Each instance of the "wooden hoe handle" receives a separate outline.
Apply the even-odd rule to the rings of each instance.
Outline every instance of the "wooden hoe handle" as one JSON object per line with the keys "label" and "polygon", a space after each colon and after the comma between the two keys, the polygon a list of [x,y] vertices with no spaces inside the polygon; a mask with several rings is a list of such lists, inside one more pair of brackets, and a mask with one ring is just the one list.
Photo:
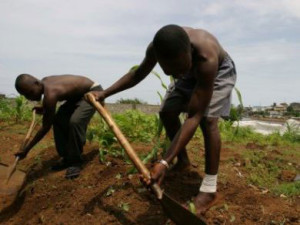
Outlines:
{"label": "wooden hoe handle", "polygon": [[[114,133],[122,147],[124,148],[128,155],[130,159],[137,169],[145,178],[150,179],[151,179],[150,173],[149,171],[140,159],[127,140],[117,125],[111,117],[107,110],[97,101],[95,99],[93,95],[91,94],[87,94],[88,99],[90,102],[104,119],[108,125]],[[158,199],[162,199],[163,192],[159,186],[155,182],[151,187],[155,193]]]}
{"label": "wooden hoe handle", "polygon": [[27,144],[30,138],[34,128],[36,124],[35,123],[36,114],[36,110],[33,110],[32,113],[32,119],[30,127],[23,142],[21,146],[21,149],[23,149]]}
{"label": "wooden hoe handle", "polygon": [[[35,123],[36,112],[34,109],[32,112],[32,119],[30,127],[23,142],[20,147],[20,149],[23,149],[27,144],[29,140],[34,128],[36,124]],[[16,157],[16,158],[13,165],[8,168],[7,179],[6,178],[6,182],[7,184],[9,180],[14,172],[15,172],[17,164],[19,160],[19,157]]]}

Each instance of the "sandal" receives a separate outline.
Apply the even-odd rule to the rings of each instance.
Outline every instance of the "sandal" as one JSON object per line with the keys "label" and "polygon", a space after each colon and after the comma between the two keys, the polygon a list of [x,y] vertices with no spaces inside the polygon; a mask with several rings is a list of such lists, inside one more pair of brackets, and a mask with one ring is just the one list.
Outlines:
{"label": "sandal", "polygon": [[68,179],[72,179],[76,178],[80,175],[81,167],[77,166],[70,166],[72,167],[68,167],[66,171],[65,178]]}

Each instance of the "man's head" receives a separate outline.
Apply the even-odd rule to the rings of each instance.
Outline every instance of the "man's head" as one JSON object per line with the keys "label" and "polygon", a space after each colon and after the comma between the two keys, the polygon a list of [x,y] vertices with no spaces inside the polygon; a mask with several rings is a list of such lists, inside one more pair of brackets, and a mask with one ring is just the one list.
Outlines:
{"label": "man's head", "polygon": [[39,80],[31,75],[27,74],[20,74],[16,79],[15,83],[15,87],[18,92],[22,95],[24,95],[27,99],[35,101],[39,101],[40,100],[43,93],[43,85],[40,80]]}
{"label": "man's head", "polygon": [[176,77],[181,76],[188,72],[190,70],[192,63],[192,58],[191,43],[189,38],[186,32],[182,27],[175,25],[168,25],[161,28],[155,35],[153,40],[153,44],[157,58],[158,62],[162,68],[166,75],[172,75]]}

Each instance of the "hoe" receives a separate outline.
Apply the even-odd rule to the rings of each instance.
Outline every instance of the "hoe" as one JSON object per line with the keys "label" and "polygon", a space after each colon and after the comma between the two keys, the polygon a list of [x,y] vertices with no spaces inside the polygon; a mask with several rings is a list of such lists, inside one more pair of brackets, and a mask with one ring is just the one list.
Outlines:
{"label": "hoe", "polygon": [[[169,218],[178,225],[205,225],[206,223],[204,220],[198,217],[194,214],[185,208],[180,204],[163,191],[157,183],[153,183],[151,187],[157,198],[161,204],[163,209]],[[114,133],[122,147],[124,148],[132,162],[140,173],[145,177],[150,179],[150,173],[149,171],[139,158],[133,149],[107,111],[98,101],[96,101],[92,94],[88,94],[88,98],[90,102],[104,119]]]}
{"label": "hoe", "polygon": [[[25,183],[26,177],[26,173],[20,170],[16,170],[16,167],[20,157],[16,157],[15,162],[10,166],[0,163],[0,212],[11,205],[16,199],[20,190],[21,190]],[[29,129],[20,149],[22,149],[28,142],[35,126],[36,125],[35,120],[35,110],[33,110],[32,115],[32,121]]]}

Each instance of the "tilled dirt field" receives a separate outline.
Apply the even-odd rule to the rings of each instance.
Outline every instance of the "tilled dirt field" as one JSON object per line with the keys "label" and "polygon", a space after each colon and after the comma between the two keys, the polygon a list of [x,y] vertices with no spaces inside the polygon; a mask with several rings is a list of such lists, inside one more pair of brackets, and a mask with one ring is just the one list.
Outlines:
{"label": "tilled dirt field", "polygon": [[[137,175],[127,175],[127,170],[132,167],[121,158],[107,157],[106,163],[99,163],[97,144],[87,144],[84,152],[85,164],[80,177],[73,180],[66,180],[63,172],[51,172],[50,167],[58,159],[53,142],[52,134],[50,132],[45,139],[34,149],[30,152],[27,158],[19,163],[19,167],[27,171],[28,175],[26,185],[15,204],[0,213],[0,225],[35,225],[39,224],[60,225],[84,224],[91,225],[95,224],[106,225],[156,225],[172,224],[165,215],[159,203],[140,183]],[[246,181],[247,171],[244,167],[240,154],[243,149],[250,146],[240,146],[230,147],[224,143],[221,155],[221,160],[218,191],[224,195],[224,200],[210,209],[204,216],[209,224],[299,224],[299,197],[287,198],[278,197],[253,186],[249,186]],[[203,172],[203,147],[194,139],[189,146],[189,155],[192,161],[191,169],[181,172],[169,172],[164,184],[164,190],[180,202],[184,203],[197,194]],[[14,159],[13,152],[17,150],[25,132],[24,125],[1,125],[0,132],[0,154],[1,162],[12,163]],[[140,144],[132,144],[138,153],[146,153],[152,146]]]}

